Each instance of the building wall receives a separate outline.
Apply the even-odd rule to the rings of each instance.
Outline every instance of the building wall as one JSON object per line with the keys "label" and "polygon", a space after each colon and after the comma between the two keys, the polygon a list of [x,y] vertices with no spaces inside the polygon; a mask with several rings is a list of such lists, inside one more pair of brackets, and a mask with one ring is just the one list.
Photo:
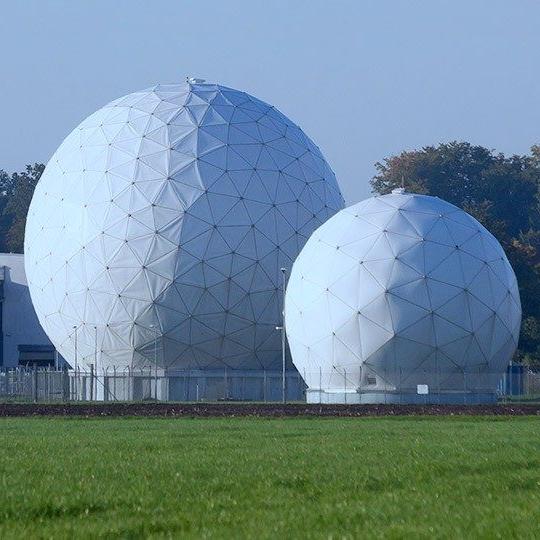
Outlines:
{"label": "building wall", "polygon": [[4,268],[2,312],[3,354],[3,367],[18,366],[19,354],[18,345],[51,345],[50,341],[46,335],[39,322],[31,301],[24,268],[24,256],[20,254],[8,254],[0,253],[0,268]]}

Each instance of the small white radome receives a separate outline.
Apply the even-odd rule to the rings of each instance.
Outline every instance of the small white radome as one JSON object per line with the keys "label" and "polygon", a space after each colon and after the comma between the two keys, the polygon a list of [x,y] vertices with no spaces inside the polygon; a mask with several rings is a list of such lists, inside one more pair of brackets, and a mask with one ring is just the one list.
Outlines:
{"label": "small white radome", "polygon": [[370,198],[339,212],[315,231],[295,261],[288,285],[286,300],[286,328],[294,364],[304,377],[310,389],[323,392],[372,391],[386,396],[390,392],[413,392],[420,385],[428,385],[430,392],[449,393],[460,391],[494,395],[496,385],[517,347],[521,316],[520,300],[515,275],[499,242],[474,218],[462,210],[438,198],[408,193],[399,189],[388,195]]}

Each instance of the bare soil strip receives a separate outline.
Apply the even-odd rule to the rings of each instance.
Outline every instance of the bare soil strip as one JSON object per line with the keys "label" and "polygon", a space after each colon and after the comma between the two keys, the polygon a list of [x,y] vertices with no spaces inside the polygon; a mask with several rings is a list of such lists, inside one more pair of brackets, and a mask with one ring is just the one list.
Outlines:
{"label": "bare soil strip", "polygon": [[107,417],[126,416],[163,417],[235,417],[244,416],[267,417],[293,417],[298,416],[337,417],[390,416],[484,415],[491,416],[509,415],[513,416],[540,415],[540,404],[453,405],[336,405],[263,403],[259,404],[247,403],[138,403],[80,403],[48,404],[6,403],[0,404],[0,417],[57,416]]}

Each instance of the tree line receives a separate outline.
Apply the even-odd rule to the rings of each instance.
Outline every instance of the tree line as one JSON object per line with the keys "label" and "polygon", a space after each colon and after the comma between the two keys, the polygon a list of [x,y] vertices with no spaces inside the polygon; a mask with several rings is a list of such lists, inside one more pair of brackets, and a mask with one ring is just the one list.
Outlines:
{"label": "tree line", "polygon": [[27,213],[35,187],[45,168],[40,162],[33,165],[27,165],[24,171],[10,174],[0,169],[0,252],[15,253],[23,253],[24,233]]}
{"label": "tree line", "polygon": [[[404,184],[408,191],[437,196],[452,203],[473,215],[500,241],[515,271],[518,280],[523,312],[523,322],[516,360],[528,364],[540,364],[540,146],[533,146],[529,154],[506,156],[484,147],[464,142],[450,142],[402,153],[386,158],[375,165],[377,173],[370,182],[374,193],[384,194]],[[34,189],[44,169],[44,164],[28,165],[24,171],[9,174],[0,169],[0,251],[22,253],[26,216]]]}
{"label": "tree line", "polygon": [[516,360],[528,364],[540,364],[540,146],[532,146],[530,154],[506,156],[483,147],[463,142],[453,142],[432,146],[427,146],[419,150],[409,151],[387,158],[376,164],[377,173],[371,182],[374,193],[385,194],[404,183],[409,191],[437,196],[460,207],[472,215],[486,227],[501,243],[517,276],[523,312],[523,320]]}

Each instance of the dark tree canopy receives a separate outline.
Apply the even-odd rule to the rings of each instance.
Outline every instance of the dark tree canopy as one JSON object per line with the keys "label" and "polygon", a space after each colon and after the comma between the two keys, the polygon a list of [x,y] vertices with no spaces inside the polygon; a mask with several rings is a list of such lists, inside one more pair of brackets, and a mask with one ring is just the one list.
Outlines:
{"label": "dark tree canopy", "polygon": [[42,163],[36,163],[32,165],[27,165],[25,171],[9,174],[0,169],[0,252],[23,253],[23,248],[26,217],[35,187],[45,167]]}
{"label": "dark tree canopy", "polygon": [[438,196],[464,209],[475,217],[499,239],[517,275],[523,311],[523,322],[517,359],[529,363],[540,363],[540,223],[539,200],[540,176],[540,147],[533,145],[530,155],[521,156],[515,155],[507,157],[480,146],[474,146],[465,142],[453,142],[405,152],[376,164],[378,173],[371,182],[373,190],[377,193],[384,194],[403,184],[410,191]]}

